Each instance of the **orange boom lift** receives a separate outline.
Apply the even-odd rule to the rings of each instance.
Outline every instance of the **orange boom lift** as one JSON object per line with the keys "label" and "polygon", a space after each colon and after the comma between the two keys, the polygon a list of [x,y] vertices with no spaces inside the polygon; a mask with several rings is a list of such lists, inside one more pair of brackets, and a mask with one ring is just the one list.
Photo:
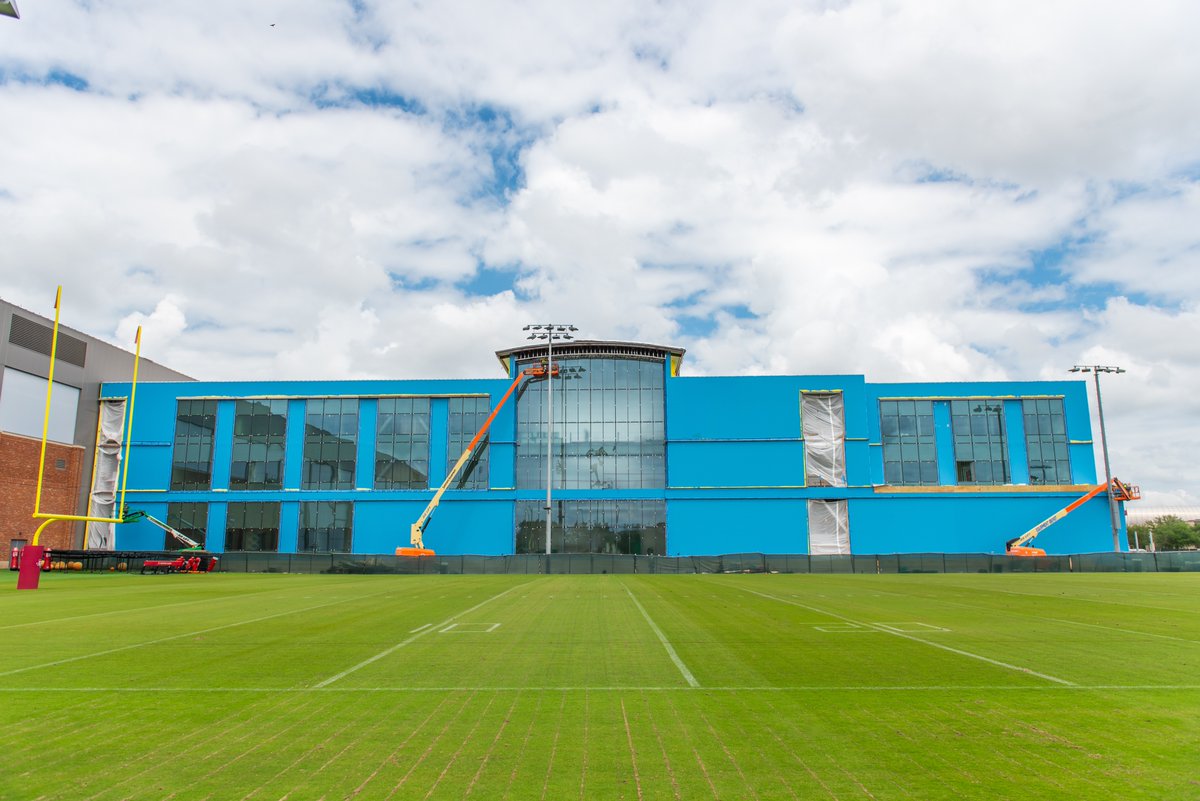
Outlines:
{"label": "orange boom lift", "polygon": [[1140,498],[1140,488],[1125,484],[1113,477],[1111,487],[1104,485],[1098,485],[1081,497],[1021,535],[1006,542],[1006,553],[1013,556],[1046,556],[1046,550],[1029,545],[1042,531],[1060,520],[1093,498],[1108,490],[1116,501],[1136,500]]}
{"label": "orange boom lift", "polygon": [[[488,431],[496,416],[522,381],[526,378],[545,378],[548,374],[545,364],[520,371],[498,404],[459,458],[418,519],[410,526],[410,546],[397,548],[395,552],[397,556],[433,556],[436,552],[425,547],[423,540],[423,533],[446,491],[468,461]],[[556,365],[550,375],[558,375],[558,369]]]}

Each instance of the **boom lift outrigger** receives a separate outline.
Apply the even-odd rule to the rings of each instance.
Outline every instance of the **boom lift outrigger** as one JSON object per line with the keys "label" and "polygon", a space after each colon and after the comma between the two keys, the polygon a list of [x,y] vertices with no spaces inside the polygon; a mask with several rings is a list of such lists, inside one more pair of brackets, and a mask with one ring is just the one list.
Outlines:
{"label": "boom lift outrigger", "polygon": [[1041,532],[1090,500],[1108,490],[1116,501],[1138,500],[1141,496],[1139,488],[1125,484],[1114,476],[1111,487],[1099,484],[1083,496],[1041,522],[1020,536],[1006,541],[1006,553],[1012,556],[1046,556],[1045,550],[1029,545]]}
{"label": "boom lift outrigger", "polygon": [[[546,366],[542,365],[526,368],[520,371],[500,401],[458,459],[418,519],[410,527],[410,547],[397,547],[395,552],[397,556],[433,556],[436,552],[424,546],[423,533],[440,502],[443,495],[472,456],[476,448],[486,434],[495,418],[513,393],[525,378],[545,378],[548,373]],[[558,375],[558,368],[556,364],[550,376]]]}

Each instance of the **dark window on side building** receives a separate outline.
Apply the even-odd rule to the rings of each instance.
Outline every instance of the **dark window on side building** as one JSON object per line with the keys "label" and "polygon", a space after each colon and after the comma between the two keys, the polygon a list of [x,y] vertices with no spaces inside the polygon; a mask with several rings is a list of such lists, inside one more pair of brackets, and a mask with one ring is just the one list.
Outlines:
{"label": "dark window on side building", "polygon": [[1058,398],[1043,399],[1027,399],[1023,401],[1023,409],[1028,462],[1031,484],[1071,484],[1071,476],[1068,439],[1065,427],[1065,418],[1062,399]]}
{"label": "dark window on side building", "polygon": [[206,490],[211,488],[213,442],[215,434],[217,404],[216,400],[179,400],[177,406],[170,488],[174,490]]}
{"label": "dark window on side building", "polygon": [[353,502],[335,502],[317,501],[315,502],[302,502],[300,508],[300,525],[297,548],[299,552],[334,552],[347,553],[352,552]]}
{"label": "dark window on side building", "polygon": [[282,487],[287,425],[287,400],[237,400],[236,404],[230,480],[230,487],[238,489],[278,489]]}
{"label": "dark window on side building", "polygon": [[954,440],[957,479],[959,484],[1000,485],[1011,483],[1006,438],[1003,401],[999,399],[980,399],[976,400],[956,400],[951,402],[951,417]]}
{"label": "dark window on side building", "polygon": [[260,502],[234,502],[228,504],[225,538],[225,551],[265,551],[274,552],[278,550],[280,509],[280,503]]}
{"label": "dark window on side building", "polygon": [[378,402],[376,441],[375,489],[428,489],[430,446],[430,398],[381,398]]}

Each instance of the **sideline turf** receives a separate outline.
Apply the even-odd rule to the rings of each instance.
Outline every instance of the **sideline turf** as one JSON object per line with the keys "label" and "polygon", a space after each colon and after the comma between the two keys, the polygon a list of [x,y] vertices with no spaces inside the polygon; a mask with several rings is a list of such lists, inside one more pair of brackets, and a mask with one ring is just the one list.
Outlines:
{"label": "sideline turf", "polygon": [[315,576],[222,574],[205,576],[45,575],[37,592],[17,592],[13,575],[0,582],[0,799],[377,799],[390,798],[673,799],[1200,799],[1200,574],[808,576]]}

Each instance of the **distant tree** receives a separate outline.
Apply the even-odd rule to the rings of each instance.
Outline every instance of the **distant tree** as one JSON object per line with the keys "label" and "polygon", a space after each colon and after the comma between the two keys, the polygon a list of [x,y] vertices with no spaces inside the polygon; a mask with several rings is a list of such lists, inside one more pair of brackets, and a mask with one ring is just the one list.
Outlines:
{"label": "distant tree", "polygon": [[1148,550],[1150,548],[1151,536],[1153,529],[1151,523],[1139,523],[1127,525],[1127,535],[1128,545],[1130,549],[1139,548]]}
{"label": "distant tree", "polygon": [[1152,534],[1155,548],[1159,550],[1178,550],[1200,547],[1200,528],[1175,516],[1163,516],[1144,524],[1136,524],[1128,527],[1130,547],[1149,548]]}

